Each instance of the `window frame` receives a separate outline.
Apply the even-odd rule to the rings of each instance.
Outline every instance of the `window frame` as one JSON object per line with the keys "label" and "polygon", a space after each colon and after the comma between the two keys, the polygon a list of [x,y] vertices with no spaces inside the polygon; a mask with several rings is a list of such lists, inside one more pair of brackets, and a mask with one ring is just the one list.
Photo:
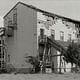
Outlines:
{"label": "window frame", "polygon": [[64,32],[62,31],[60,31],[60,40],[63,41],[64,41]]}
{"label": "window frame", "polygon": [[[40,31],[40,35],[43,36],[45,31],[43,31],[45,30],[41,28]],[[42,31],[41,32],[41,30],[42,30]]]}
{"label": "window frame", "polygon": [[72,39],[72,35],[70,34],[68,34],[68,41],[71,41]]}
{"label": "window frame", "polygon": [[52,36],[55,40],[55,30],[53,29],[51,29],[51,38]]}
{"label": "window frame", "polygon": [[16,30],[17,26],[17,9],[16,7],[13,11],[13,25],[15,28]]}

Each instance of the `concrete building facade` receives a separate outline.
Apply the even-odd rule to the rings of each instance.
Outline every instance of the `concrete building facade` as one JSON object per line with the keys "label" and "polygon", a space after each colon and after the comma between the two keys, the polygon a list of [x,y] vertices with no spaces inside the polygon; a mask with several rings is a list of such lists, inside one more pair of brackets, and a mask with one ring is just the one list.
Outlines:
{"label": "concrete building facade", "polygon": [[[4,26],[6,29],[6,41],[5,41],[7,45],[7,59],[6,61],[8,65],[12,65],[16,70],[24,70],[24,72],[26,68],[26,71],[30,69],[28,68],[32,68],[32,66],[31,64],[26,62],[25,56],[39,56],[39,43],[38,45],[39,41],[39,37],[42,31],[42,34],[48,36],[46,37],[51,37],[56,41],[64,45],[63,46],[63,47],[67,47],[70,41],[77,39],[77,36],[79,31],[78,27],[79,29],[79,22],[74,20],[57,15],[41,10],[32,6],[33,5],[28,5],[21,2],[18,2],[4,17]],[[55,71],[59,71],[60,56],[56,56],[55,58],[52,58],[53,63],[54,62],[53,66],[54,64],[54,69],[58,69]],[[51,53],[53,55],[57,55],[61,54],[60,51],[56,50],[53,46],[53,50],[52,48]],[[66,66],[64,64],[64,60],[61,64],[63,68],[62,70],[64,73],[64,67],[69,69],[72,67],[68,64],[66,63],[65,62]],[[71,70],[66,70],[69,71]]]}

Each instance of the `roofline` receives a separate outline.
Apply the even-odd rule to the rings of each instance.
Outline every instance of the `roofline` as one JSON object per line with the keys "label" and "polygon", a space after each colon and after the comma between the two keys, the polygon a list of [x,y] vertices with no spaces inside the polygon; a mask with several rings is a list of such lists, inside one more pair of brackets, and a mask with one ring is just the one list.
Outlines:
{"label": "roofline", "polygon": [[15,7],[19,4],[21,4],[32,9],[36,10],[36,11],[44,13],[44,14],[52,17],[56,16],[57,17],[62,18],[70,22],[77,23],[75,24],[80,24],[80,21],[69,18],[58,15],[53,13],[42,10],[31,5],[26,4],[22,2],[18,2],[7,14],[2,18],[5,18]]}
{"label": "roofline", "polygon": [[19,2],[14,6],[13,6],[12,10],[11,8],[9,12],[6,13],[8,14],[4,14],[6,15],[2,18],[4,18],[16,7],[19,3]]}

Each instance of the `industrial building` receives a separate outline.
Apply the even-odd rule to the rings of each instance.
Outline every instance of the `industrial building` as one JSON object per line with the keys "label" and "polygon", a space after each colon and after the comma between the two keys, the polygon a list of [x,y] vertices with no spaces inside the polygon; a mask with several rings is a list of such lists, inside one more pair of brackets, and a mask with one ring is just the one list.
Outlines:
{"label": "industrial building", "polygon": [[[7,46],[7,50],[6,63],[8,65],[12,65],[12,67],[16,69],[18,71],[24,71],[28,72],[30,68],[34,67],[33,66],[25,61],[25,56],[38,56],[40,62],[44,62],[45,64],[46,65],[42,64],[45,66],[45,72],[49,71],[50,72],[59,72],[60,67],[61,69],[61,71],[64,72],[69,72],[71,70],[71,66],[70,63],[66,63],[63,59],[63,56],[60,56],[61,54],[65,52],[66,49],[72,40],[73,41],[78,42],[79,40],[80,31],[79,26],[80,28],[80,22],[75,20],[51,13],[37,8],[31,5],[28,5],[24,3],[20,2],[18,2],[4,17],[4,26],[6,29],[6,33],[5,38],[6,36],[5,42]],[[51,69],[47,69],[47,65],[50,65],[51,67]]]}

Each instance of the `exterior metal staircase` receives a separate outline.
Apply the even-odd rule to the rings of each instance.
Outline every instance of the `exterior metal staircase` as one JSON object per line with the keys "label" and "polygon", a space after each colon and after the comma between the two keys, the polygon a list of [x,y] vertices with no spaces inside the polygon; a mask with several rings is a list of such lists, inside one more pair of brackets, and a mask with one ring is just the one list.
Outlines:
{"label": "exterior metal staircase", "polygon": [[[62,53],[61,55],[63,55],[63,53],[65,53],[66,52],[66,49],[61,44],[59,44],[59,42],[56,41],[56,40],[52,39],[53,38],[47,37],[47,43],[54,47],[56,50],[60,51]],[[64,52],[62,53],[62,52]]]}
{"label": "exterior metal staircase", "polygon": [[5,29],[6,28],[2,27],[0,29],[0,72],[5,70],[6,64],[6,51],[5,38]]}
{"label": "exterior metal staircase", "polygon": [[[57,50],[62,53],[59,55],[60,56],[60,68],[61,68],[61,55],[64,55],[65,52],[66,52],[66,49],[61,45],[57,41],[50,37],[47,37],[45,39],[41,39],[39,41],[41,40],[41,42],[39,42],[39,46],[40,46],[40,44],[43,44],[44,45],[43,58],[41,62],[44,63],[41,65],[41,68],[43,68],[43,69],[40,69],[44,71],[44,68],[46,68],[46,67],[52,67],[51,58],[55,56],[51,55],[51,47],[55,48]],[[44,37],[43,37],[44,38]],[[61,70],[60,71],[61,71]],[[42,71],[41,72],[42,72]]]}

